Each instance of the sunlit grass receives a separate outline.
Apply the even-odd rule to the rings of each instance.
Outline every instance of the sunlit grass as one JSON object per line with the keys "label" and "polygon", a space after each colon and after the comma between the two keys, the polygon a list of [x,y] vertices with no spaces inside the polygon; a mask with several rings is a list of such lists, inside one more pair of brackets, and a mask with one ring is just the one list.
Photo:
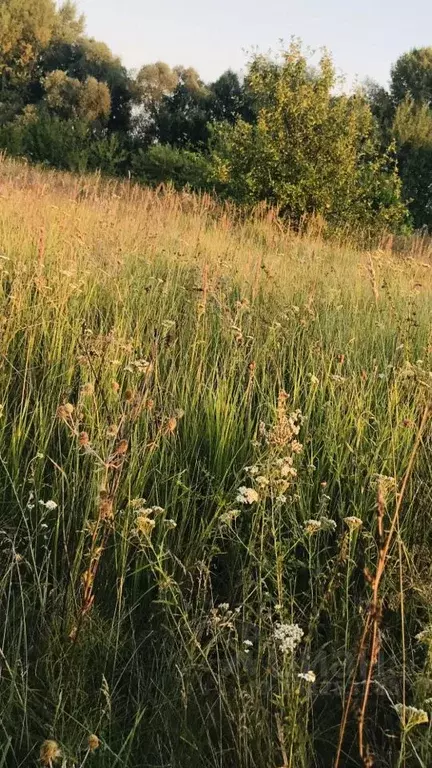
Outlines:
{"label": "sunlit grass", "polygon": [[[432,759],[429,725],[408,728],[393,706],[402,703],[430,711],[432,632],[423,643],[414,638],[431,623],[432,570],[430,561],[432,480],[430,422],[419,437],[419,426],[431,397],[431,263],[426,255],[365,252],[284,231],[268,211],[244,221],[207,199],[46,173],[4,160],[0,165],[0,476],[1,488],[0,765],[22,766],[61,761],[66,765],[277,768],[328,767],[335,758],[343,712],[368,611],[382,537],[388,529],[416,441],[420,436],[381,586],[380,648],[366,714],[365,739],[378,765],[429,766]],[[368,655],[359,664],[340,766],[359,766],[356,712],[362,700]],[[298,625],[303,633],[295,650],[282,652],[276,625]],[[249,505],[238,500],[240,486],[257,492],[258,500]],[[383,533],[378,526],[379,490],[384,497]],[[288,428],[290,414],[298,412],[299,435]]]}

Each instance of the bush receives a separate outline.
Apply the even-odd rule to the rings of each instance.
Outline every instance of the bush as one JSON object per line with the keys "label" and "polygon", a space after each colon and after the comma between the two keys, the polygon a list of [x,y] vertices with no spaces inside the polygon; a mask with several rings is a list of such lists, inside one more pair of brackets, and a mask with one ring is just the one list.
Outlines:
{"label": "bush", "polygon": [[206,156],[182,149],[178,149],[165,145],[155,145],[146,150],[139,149],[132,157],[132,172],[139,180],[152,185],[170,182],[177,188],[187,186],[196,191],[211,189],[211,171],[210,164]]}
{"label": "bush", "polygon": [[333,227],[368,228],[386,229],[397,228],[407,215],[401,199],[400,181],[391,153],[382,155],[376,136],[374,121],[370,108],[361,96],[334,95],[337,81],[333,64],[328,54],[323,54],[317,69],[312,71],[299,46],[294,42],[278,61],[258,56],[251,64],[248,79],[258,107],[257,123],[253,125],[240,120],[233,126],[226,124],[216,128],[212,158],[216,176],[225,187],[226,194],[241,202],[254,203],[265,200],[278,206],[284,214],[297,223],[307,214],[317,214],[324,217]]}

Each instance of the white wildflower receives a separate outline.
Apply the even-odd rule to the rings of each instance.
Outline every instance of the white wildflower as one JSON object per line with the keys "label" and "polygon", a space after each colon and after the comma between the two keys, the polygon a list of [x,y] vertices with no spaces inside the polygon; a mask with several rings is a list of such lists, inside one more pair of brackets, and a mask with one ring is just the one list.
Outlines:
{"label": "white wildflower", "polygon": [[253,477],[259,474],[259,467],[255,465],[251,466],[245,467],[245,471],[249,476]]}
{"label": "white wildflower", "polygon": [[40,505],[45,507],[48,511],[53,511],[57,509],[58,505],[54,500],[49,500],[45,502],[41,500],[39,502]]}
{"label": "white wildflower", "polygon": [[307,671],[309,672],[303,673],[298,673],[298,678],[299,678],[311,684],[312,684],[316,681],[316,677],[315,673],[311,670]]}
{"label": "white wildflower", "polygon": [[165,521],[165,525],[169,530],[174,529],[177,527],[177,524],[175,520],[173,519],[166,519]]}
{"label": "white wildflower", "polygon": [[269,484],[269,480],[266,476],[260,475],[256,477],[256,481],[257,485],[261,488],[266,488]]}
{"label": "white wildflower", "polygon": [[136,499],[132,499],[129,503],[132,509],[139,509],[143,507],[146,503],[146,499],[142,498],[134,498]]}
{"label": "white wildflower", "polygon": [[248,639],[247,639],[243,641],[243,647],[244,653],[248,654],[249,652],[251,647],[253,647],[253,642]]}
{"label": "white wildflower", "polygon": [[223,612],[227,612],[229,609],[230,608],[229,603],[222,603],[218,605],[218,607],[219,611]]}
{"label": "white wildflower", "polygon": [[279,504],[284,504],[287,502],[287,498],[286,495],[282,494],[279,494],[276,498],[276,502]]}
{"label": "white wildflower", "polygon": [[325,530],[335,531],[337,526],[335,521],[326,517],[322,516],[320,519],[321,527],[324,531]]}
{"label": "white wildflower", "polygon": [[315,374],[310,374],[309,376],[311,384],[315,386],[317,386],[320,382],[319,383],[319,378],[314,375]]}
{"label": "white wildflower", "polygon": [[238,494],[236,498],[236,501],[243,504],[247,504],[251,505],[259,500],[259,495],[255,489],[246,487],[247,486],[243,486],[238,489]]}
{"label": "white wildflower", "polygon": [[275,640],[279,643],[279,647],[282,653],[294,652],[301,640],[304,634],[303,630],[296,624],[286,624],[276,623],[274,633]]}

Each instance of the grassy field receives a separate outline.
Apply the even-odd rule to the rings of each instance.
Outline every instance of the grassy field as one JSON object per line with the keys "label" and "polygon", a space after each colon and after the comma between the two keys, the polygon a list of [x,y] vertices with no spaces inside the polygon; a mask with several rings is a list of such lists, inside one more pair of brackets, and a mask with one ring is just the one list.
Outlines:
{"label": "grassy field", "polygon": [[357,766],[431,766],[432,736],[428,721],[432,706],[432,464],[431,460],[432,260],[426,253],[365,252],[284,231],[265,210],[244,222],[205,198],[51,174],[4,160],[0,162],[0,767],[48,765],[141,768],[350,768]]}

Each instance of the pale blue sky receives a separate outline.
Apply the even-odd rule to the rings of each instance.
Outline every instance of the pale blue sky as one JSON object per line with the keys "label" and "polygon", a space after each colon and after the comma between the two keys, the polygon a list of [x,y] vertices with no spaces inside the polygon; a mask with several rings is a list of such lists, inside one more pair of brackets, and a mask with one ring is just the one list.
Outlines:
{"label": "pale blue sky", "polygon": [[78,8],[86,14],[88,33],[108,43],[130,69],[160,59],[172,65],[181,64],[195,66],[205,81],[214,79],[229,67],[239,71],[245,67],[245,51],[257,46],[264,51],[277,48],[279,39],[289,40],[292,35],[300,36],[307,45],[314,47],[326,45],[332,51],[337,68],[347,75],[349,83],[370,76],[384,84],[388,81],[390,67],[400,54],[415,46],[432,45],[432,0],[297,0],[188,0],[77,0]]}

